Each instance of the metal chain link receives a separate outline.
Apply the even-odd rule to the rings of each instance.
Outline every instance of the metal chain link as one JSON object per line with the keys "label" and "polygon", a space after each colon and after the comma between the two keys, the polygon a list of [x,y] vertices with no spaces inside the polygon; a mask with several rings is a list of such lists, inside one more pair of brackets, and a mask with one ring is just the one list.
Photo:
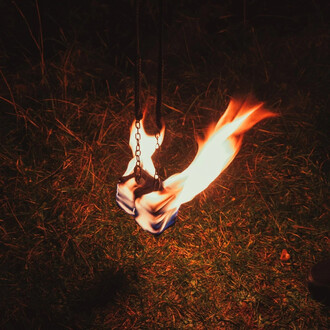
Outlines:
{"label": "metal chain link", "polygon": [[140,130],[141,126],[140,120],[136,120],[135,124],[136,130],[135,136],[136,142],[135,156],[136,160],[136,164],[134,170],[136,182],[139,183],[142,174],[141,161],[141,148],[140,144],[141,136]]}
{"label": "metal chain link", "polygon": [[[160,135],[161,134],[157,133],[155,134],[156,140],[156,142],[155,151],[159,149],[160,147],[159,141]],[[160,180],[159,179],[159,175],[158,175],[156,167],[155,168],[154,181]]]}

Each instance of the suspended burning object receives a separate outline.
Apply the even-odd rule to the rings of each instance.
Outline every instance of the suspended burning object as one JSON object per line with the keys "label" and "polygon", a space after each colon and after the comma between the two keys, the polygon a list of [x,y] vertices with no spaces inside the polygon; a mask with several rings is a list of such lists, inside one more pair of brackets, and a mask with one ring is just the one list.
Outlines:
{"label": "suspended burning object", "polygon": [[[143,126],[143,121],[134,121],[131,128],[130,145],[134,156],[129,163],[126,171],[118,184],[116,197],[118,205],[126,212],[134,217],[138,224],[145,230],[154,234],[159,234],[174,223],[180,206],[190,201],[198,194],[207,188],[233,160],[239,151],[242,141],[243,134],[258,122],[266,118],[276,115],[264,109],[262,104],[252,104],[248,101],[237,100],[233,99],[225,112],[216,124],[210,125],[203,141],[198,141],[199,146],[198,151],[193,161],[183,172],[175,174],[161,182],[158,176],[151,158],[155,150],[155,137],[147,134]],[[165,129],[163,128],[158,137],[157,147],[163,142]]]}
{"label": "suspended burning object", "polygon": [[238,152],[242,141],[243,133],[261,120],[276,115],[263,109],[262,104],[253,104],[245,100],[232,100],[224,114],[217,123],[209,127],[204,141],[198,141],[200,147],[194,160],[183,172],[175,174],[162,182],[159,178],[152,160],[152,156],[155,150],[163,143],[165,128],[162,124],[161,117],[163,66],[162,46],[163,14],[163,1],[159,0],[159,38],[158,71],[156,113],[156,123],[158,127],[156,138],[147,134],[144,129],[140,101],[141,77],[141,60],[139,42],[139,1],[136,0],[136,43],[135,84],[135,120],[131,126],[130,145],[133,153],[133,157],[118,184],[116,197],[118,205],[126,212],[134,217],[140,226],[145,230],[158,235],[174,223],[181,204],[188,202],[209,186],[231,162]]}

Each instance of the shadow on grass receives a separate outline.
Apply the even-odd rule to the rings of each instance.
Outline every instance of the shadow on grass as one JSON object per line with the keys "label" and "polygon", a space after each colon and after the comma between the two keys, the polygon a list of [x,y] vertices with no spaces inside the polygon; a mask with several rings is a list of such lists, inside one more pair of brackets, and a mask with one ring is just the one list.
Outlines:
{"label": "shadow on grass", "polygon": [[75,294],[76,298],[71,307],[73,312],[78,312],[91,313],[94,308],[101,308],[111,304],[115,305],[117,297],[125,295],[132,289],[131,287],[132,281],[136,281],[136,274],[134,270],[125,271],[121,269],[117,271],[110,269],[96,274],[94,279],[85,283],[85,285]]}
{"label": "shadow on grass", "polygon": [[[16,307],[17,310],[8,311],[6,319],[0,320],[0,327],[7,329],[74,329],[87,328],[92,325],[99,310],[108,310],[115,312],[121,308],[117,303],[117,299],[121,300],[127,295],[132,292],[137,280],[135,268],[125,270],[121,269],[117,270],[111,268],[104,271],[95,272],[92,277],[86,280],[76,280],[66,285],[62,282],[53,281],[52,288],[49,282],[46,288],[45,283],[34,283],[34,289],[30,290],[16,300],[23,300],[27,303]],[[19,308],[20,312],[16,313]],[[11,317],[7,316],[11,313]]]}
{"label": "shadow on grass", "polygon": [[87,327],[95,323],[95,317],[101,310],[115,313],[121,308],[117,303],[118,300],[122,300],[125,296],[130,294],[134,289],[135,284],[137,280],[136,271],[133,267],[127,270],[119,269],[120,270],[109,269],[95,274],[94,278],[82,283],[77,291],[72,293],[68,298],[67,324],[78,328]]}

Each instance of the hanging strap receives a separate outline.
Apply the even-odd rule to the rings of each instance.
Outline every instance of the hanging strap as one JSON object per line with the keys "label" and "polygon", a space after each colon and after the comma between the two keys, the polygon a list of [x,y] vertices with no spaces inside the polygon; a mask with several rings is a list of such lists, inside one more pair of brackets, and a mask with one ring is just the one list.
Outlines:
{"label": "hanging strap", "polygon": [[[162,103],[163,81],[164,66],[163,55],[163,1],[159,0],[159,20],[158,43],[159,41],[158,50],[158,67],[157,88],[156,111],[156,124],[160,132],[162,126],[162,120],[161,107]],[[139,28],[140,12],[140,1],[136,0],[136,50],[135,73],[135,119],[138,121],[143,118],[143,114],[141,110],[141,102],[140,98],[141,84],[141,65],[140,42],[140,33]]]}
{"label": "hanging strap", "polygon": [[157,90],[156,111],[156,123],[159,130],[160,131],[162,127],[161,114],[162,97],[163,85],[164,64],[163,59],[163,1],[159,0],[159,41],[158,39],[159,43],[158,64],[158,73]]}
{"label": "hanging strap", "polygon": [[136,123],[135,121],[136,132],[135,136],[136,142],[136,151],[135,149],[136,164],[134,170],[135,178],[137,183],[139,183],[142,173],[141,162],[140,158],[141,154],[140,143],[141,136],[140,131],[141,126],[140,121],[143,117],[143,114],[141,110],[140,92],[141,88],[141,58],[140,51],[139,28],[139,10],[140,5],[139,0],[136,0],[135,4],[136,4],[136,50],[135,73],[135,115]]}
{"label": "hanging strap", "polygon": [[[141,160],[140,155],[141,157],[140,141],[141,137],[140,130],[141,125],[140,120],[144,117],[141,108],[140,92],[141,90],[141,66],[140,43],[139,19],[140,1],[136,0],[136,49],[135,76],[135,115],[136,123],[135,121],[136,132],[135,136],[136,142],[136,151],[135,149],[136,164],[134,171],[136,182],[139,183],[142,175]],[[156,124],[160,132],[162,128],[161,111],[162,100],[163,82],[164,63],[163,62],[163,1],[159,0],[159,43],[158,66],[157,94],[156,105]],[[155,171],[154,178],[154,189],[157,190],[160,186],[160,180],[157,171]],[[159,149],[159,139],[160,133],[157,132],[156,137],[156,149]]]}
{"label": "hanging strap", "polygon": [[135,72],[135,119],[138,121],[142,119],[143,118],[143,114],[141,110],[140,92],[141,88],[141,58],[140,51],[139,20],[139,13],[140,1],[136,0],[136,51]]}

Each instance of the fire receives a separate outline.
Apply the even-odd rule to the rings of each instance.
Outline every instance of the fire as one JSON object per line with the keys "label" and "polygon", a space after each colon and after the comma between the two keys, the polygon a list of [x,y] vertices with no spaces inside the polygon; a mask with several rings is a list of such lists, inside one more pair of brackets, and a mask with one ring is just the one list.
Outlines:
{"label": "fire", "polygon": [[[156,175],[155,174],[155,169],[154,165],[152,161],[152,156],[156,149],[156,143],[155,136],[147,134],[144,129],[143,121],[142,119],[141,124],[140,132],[141,158],[141,167],[146,171],[152,176]],[[136,121],[134,121],[131,127],[129,144],[134,156],[136,148],[137,142],[136,138],[136,134],[138,134],[136,126]],[[126,176],[134,172],[134,168],[136,164],[136,157],[134,157],[129,163],[127,168],[123,176]],[[158,141],[160,147],[164,139],[165,128],[163,128],[160,134]]]}
{"label": "fire", "polygon": [[[203,141],[198,141],[199,146],[197,154],[192,162],[183,172],[175,174],[165,180],[157,190],[149,189],[143,194],[134,193],[146,182],[154,175],[155,170],[151,157],[155,150],[155,137],[147,135],[141,124],[141,160],[143,169],[150,174],[145,176],[146,180],[141,184],[136,183],[134,176],[134,169],[136,161],[135,156],[130,162],[122,180],[118,185],[117,194],[117,203],[128,213],[134,215],[136,220],[143,229],[154,234],[159,234],[175,222],[178,210],[181,205],[190,201],[198,194],[207,188],[233,160],[237,154],[241,146],[243,134],[258,122],[268,117],[276,115],[264,109],[262,103],[253,105],[247,101],[236,100],[232,99],[224,114],[215,125],[211,125]],[[134,155],[136,145],[135,136],[136,132],[135,123],[133,123],[131,131],[130,144]],[[159,144],[164,140],[164,130],[160,135]]]}

